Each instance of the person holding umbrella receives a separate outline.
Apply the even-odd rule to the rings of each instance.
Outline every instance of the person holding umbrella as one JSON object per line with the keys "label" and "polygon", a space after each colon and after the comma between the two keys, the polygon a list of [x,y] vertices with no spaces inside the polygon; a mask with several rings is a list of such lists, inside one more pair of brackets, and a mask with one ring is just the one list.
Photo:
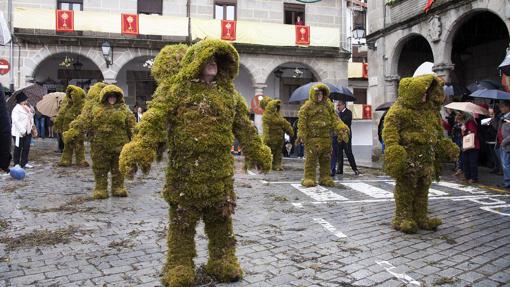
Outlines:
{"label": "person holding umbrella", "polygon": [[0,172],[9,172],[9,168],[10,162],[12,158],[11,153],[11,125],[9,117],[7,110],[3,87],[0,83]]}
{"label": "person holding umbrella", "polygon": [[[338,142],[338,136],[333,136],[333,141],[332,143],[333,147],[331,165],[331,175],[334,176],[336,172],[336,174],[343,174],[343,168],[344,150],[348,160],[351,168],[356,176],[360,174],[355,161],[352,151],[352,132],[351,128],[352,120],[352,112],[348,109],[347,109],[345,101],[339,100],[336,106],[337,111],[336,111],[343,123],[347,125],[349,129],[349,142]],[[336,168],[338,161],[338,171]]]}
{"label": "person holding umbrella", "polygon": [[[465,180],[466,180],[471,184],[478,182],[478,160],[480,148],[480,143],[479,138],[478,127],[476,122],[471,114],[466,112],[462,112],[462,124],[461,128],[463,139],[463,144],[462,148],[463,152],[463,168]],[[468,145],[466,143],[466,137],[470,135],[470,134],[474,134],[474,144]]]}
{"label": "person holding umbrella", "polygon": [[508,122],[510,119],[510,101],[504,101],[499,102],[499,106],[501,113],[501,119],[498,123],[497,141],[496,145],[496,149],[499,154],[503,171],[504,181],[504,188],[510,188],[510,150],[509,146],[510,139],[507,137],[505,137],[504,128],[509,127]]}

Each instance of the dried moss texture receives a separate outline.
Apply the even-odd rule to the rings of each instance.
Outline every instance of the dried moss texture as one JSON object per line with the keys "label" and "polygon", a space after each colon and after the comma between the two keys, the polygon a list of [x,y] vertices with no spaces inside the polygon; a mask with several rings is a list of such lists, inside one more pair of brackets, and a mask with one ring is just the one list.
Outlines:
{"label": "dried moss texture", "polygon": [[263,125],[263,141],[271,150],[273,156],[272,169],[279,171],[283,170],[282,163],[282,151],[284,144],[284,134],[287,133],[292,137],[295,135],[291,125],[280,113],[280,109],[281,101],[265,96],[261,103],[261,107],[265,110],[262,117]]}
{"label": "dried moss texture", "polygon": [[[119,156],[123,146],[130,140],[135,124],[135,119],[133,114],[124,102],[123,95],[123,91],[118,87],[114,85],[108,85],[101,89],[99,96],[99,102],[93,104],[88,114],[84,115],[84,121],[77,125],[72,133],[64,133],[64,137],[65,141],[71,141],[77,136],[87,134],[91,134],[91,156],[93,163],[93,170],[96,184],[93,193],[93,198],[98,199],[107,198],[109,195],[107,190],[108,182],[108,173],[111,173],[112,181],[112,195],[122,197],[127,196],[127,192],[124,187],[124,177],[119,170]],[[113,105],[109,104],[107,100],[109,95],[113,95],[117,97],[117,102]]]}
{"label": "dried moss texture", "polygon": [[[166,173],[166,182],[163,194],[170,206],[170,221],[168,235],[168,253],[162,281],[168,286],[192,286],[195,279],[193,259],[196,255],[194,239],[195,230],[198,220],[203,219],[209,239],[209,260],[205,269],[210,275],[223,282],[235,281],[242,277],[242,271],[235,255],[235,237],[233,232],[231,215],[236,205],[236,196],[233,189],[234,158],[229,152],[235,136],[240,142],[244,152],[266,172],[271,169],[271,153],[269,148],[263,144],[249,118],[248,108],[244,100],[234,88],[233,79],[238,74],[239,64],[239,55],[231,44],[217,40],[203,40],[189,48],[185,56],[180,63],[181,67],[178,74],[167,79],[160,80],[153,102],[137,128],[137,133],[133,141],[124,147],[120,160],[122,172],[131,177],[140,166],[144,172],[148,171],[160,145],[166,142],[169,161]],[[200,75],[203,65],[213,57],[218,65],[218,74],[214,83],[208,84],[200,80]]]}
{"label": "dried moss texture", "polygon": [[[330,175],[330,162],[332,146],[331,141],[331,134],[334,133],[338,134],[338,141],[349,142],[349,129],[340,119],[335,113],[333,104],[329,99],[329,88],[324,84],[320,83],[311,87],[309,93],[309,98],[299,110],[298,129],[298,137],[302,139],[305,145],[306,158],[305,160],[304,177],[301,184],[306,187],[317,186],[316,175],[317,162],[319,165],[319,184],[326,186],[333,186],[334,182]],[[322,90],[323,98],[320,102],[314,93],[316,89]]]}
{"label": "dried moss texture", "polygon": [[406,233],[414,233],[419,228],[430,230],[435,230],[441,224],[441,220],[437,218],[431,218],[427,217],[428,203],[428,190],[434,177],[438,178],[440,161],[454,161],[459,153],[458,149],[454,143],[444,137],[440,121],[439,110],[444,100],[443,82],[431,74],[414,78],[405,78],[401,80],[397,100],[388,112],[385,118],[385,126],[383,132],[383,137],[386,147],[384,168],[389,175],[396,179],[395,198],[396,207],[393,227]]}
{"label": "dried moss texture", "polygon": [[[62,103],[62,105],[56,118],[54,123],[54,127],[57,132],[63,133],[68,130],[72,121],[77,118],[79,114],[80,114],[84,104],[85,94],[84,90],[79,87],[70,84],[66,89],[66,95]],[[76,164],[80,166],[88,166],[88,164],[85,160],[83,137],[76,137],[75,140],[64,145],[64,149],[59,164],[61,166],[70,166],[72,163],[72,156],[75,155]]]}

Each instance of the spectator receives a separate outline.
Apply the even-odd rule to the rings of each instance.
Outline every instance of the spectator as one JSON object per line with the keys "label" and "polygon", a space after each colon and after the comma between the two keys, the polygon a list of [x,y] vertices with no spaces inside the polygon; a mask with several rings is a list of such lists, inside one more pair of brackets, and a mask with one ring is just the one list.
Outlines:
{"label": "spectator", "polygon": [[142,119],[142,118],[144,111],[142,107],[141,106],[137,106],[135,110],[134,116],[135,114],[136,123],[139,123]]}
{"label": "spectator", "polygon": [[44,138],[45,138],[45,118],[36,108],[35,110],[35,124],[38,134],[39,137]]}
{"label": "spectator", "polygon": [[9,171],[10,162],[12,158],[11,153],[11,125],[9,117],[7,110],[6,103],[3,91],[4,91],[3,87],[0,83],[0,172],[4,173]]}
{"label": "spectator", "polygon": [[385,147],[384,142],[382,136],[382,132],[384,128],[384,120],[386,115],[388,111],[387,109],[383,114],[381,118],[380,119],[378,126],[378,137],[380,144],[381,142],[382,150],[382,154],[384,154],[384,151]]}
{"label": "spectator", "polygon": [[488,143],[490,149],[492,166],[490,173],[502,175],[501,159],[500,158],[499,146],[497,142],[497,136],[498,126],[501,120],[501,114],[498,106],[492,106],[489,110],[491,120],[488,124],[489,128],[488,136],[489,138],[487,143]]}
{"label": "spectator", "polygon": [[463,174],[463,159],[462,142],[463,144],[462,129],[463,121],[464,117],[462,113],[456,113],[453,126],[452,127],[452,141],[457,144],[458,148],[459,146],[460,153],[458,161],[456,163],[456,171],[453,176],[459,176]]}
{"label": "spectator", "polygon": [[463,145],[463,168],[465,179],[471,184],[478,182],[478,160],[480,148],[480,144],[478,132],[478,127],[472,115],[468,113],[463,113],[463,125],[461,126],[462,134],[463,138],[469,134],[474,134],[474,148],[466,149]]}
{"label": "spectator", "polygon": [[297,16],[296,22],[295,25],[303,26],[304,25],[304,21],[302,20],[300,16]]}
{"label": "spectator", "polygon": [[502,137],[502,141],[500,146],[501,152],[501,161],[503,170],[504,178],[504,187],[508,189],[510,186],[510,119],[505,117],[504,117],[502,121],[501,130]]}
{"label": "spectator", "polygon": [[28,158],[32,136],[37,136],[37,130],[35,129],[34,118],[34,111],[27,101],[27,96],[22,92],[16,96],[16,101],[17,103],[12,112],[11,117],[12,121],[11,134],[15,142],[13,161],[15,165],[19,165],[23,168],[33,168],[28,162]]}
{"label": "spectator", "polygon": [[302,139],[298,138],[297,137],[296,144],[296,154],[299,159],[305,158],[304,157],[304,144]]}
{"label": "spectator", "polygon": [[505,181],[505,187],[508,187],[506,180],[510,180],[510,168],[508,160],[508,152],[506,152],[502,146],[501,147],[504,138],[503,133],[503,125],[505,124],[505,120],[510,119],[510,101],[500,101],[499,108],[501,112],[500,119],[498,122],[497,129],[498,130],[497,135],[496,150],[500,157],[501,164]]}
{"label": "spectator", "polygon": [[[351,130],[352,118],[352,113],[346,106],[345,101],[338,101],[336,106],[338,115],[343,122],[348,126],[349,130],[349,143],[339,142],[336,136],[333,137],[333,147],[331,161],[331,173],[333,177],[335,173],[338,174],[343,174],[343,166],[344,150],[346,155],[349,162],[351,168],[354,172],[355,175],[359,175],[360,173],[357,168],[356,162],[352,153],[352,134]],[[336,169],[337,161],[338,163],[338,169]]]}

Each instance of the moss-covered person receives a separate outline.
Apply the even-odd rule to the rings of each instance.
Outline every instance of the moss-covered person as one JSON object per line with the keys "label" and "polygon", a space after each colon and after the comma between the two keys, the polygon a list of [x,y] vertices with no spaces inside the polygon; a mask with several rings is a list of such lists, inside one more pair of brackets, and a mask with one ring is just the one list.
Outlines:
{"label": "moss-covered person", "polygon": [[331,133],[338,134],[338,141],[348,142],[349,138],[349,129],[339,118],[335,113],[333,104],[329,99],[329,89],[325,84],[319,83],[311,87],[309,91],[309,98],[299,110],[298,131],[298,138],[302,139],[305,145],[305,156],[306,154],[304,173],[304,177],[302,181],[302,185],[308,187],[316,186],[316,173],[317,161],[319,165],[319,184],[326,186],[334,186],[334,182],[330,174],[330,161],[332,148],[331,139]]}
{"label": "moss-covered person", "polygon": [[64,133],[64,138],[65,142],[72,142],[76,138],[88,133],[94,135],[91,139],[91,149],[92,167],[95,179],[95,187],[93,193],[93,198],[98,199],[108,198],[109,195],[107,190],[108,182],[108,173],[111,172],[112,182],[111,187],[113,196],[120,197],[124,197],[129,195],[124,187],[124,177],[119,170],[119,156],[123,146],[130,140],[135,123],[134,115],[124,101],[123,91],[118,87],[114,85],[108,85],[101,90],[100,95],[100,101],[91,107],[91,111],[88,115],[88,119],[79,125],[74,129]]}
{"label": "moss-covered person", "polygon": [[282,162],[282,151],[284,144],[284,134],[286,133],[293,138],[294,132],[291,125],[280,113],[281,101],[265,96],[260,103],[261,106],[264,111],[262,116],[263,128],[263,141],[271,150],[273,156],[272,169],[276,171],[283,171]]}
{"label": "moss-covered person", "polygon": [[[85,93],[83,89],[77,86],[69,85],[66,89],[66,94],[54,123],[54,129],[62,134],[68,130],[72,121],[76,119],[81,113],[84,103]],[[73,142],[64,143],[64,147],[59,164],[61,166],[71,166],[73,154],[75,155],[76,163],[79,166],[85,167],[89,165],[85,159],[84,137],[80,136],[75,138]]]}
{"label": "moss-covered person", "polygon": [[383,132],[383,138],[385,145],[385,158],[384,167],[386,172],[397,180],[394,194],[396,207],[393,222],[393,227],[406,233],[414,233],[419,228],[429,230],[435,230],[442,222],[439,218],[428,218],[428,190],[434,177],[438,180],[440,161],[454,161],[458,157],[459,149],[452,141],[444,136],[440,121],[439,110],[444,100],[443,85],[442,80],[432,75],[426,75],[418,77],[401,79],[400,83],[398,97],[386,115]]}
{"label": "moss-covered person", "polygon": [[[176,75],[169,69],[166,80],[160,80],[155,95],[155,99],[137,127],[137,133],[132,141],[124,147],[120,159],[121,171],[131,178],[139,165],[147,173],[161,143],[162,136],[166,137],[169,161],[166,174],[166,182],[163,194],[170,207],[169,212],[168,249],[167,259],[163,272],[163,283],[168,286],[193,286],[195,279],[195,272],[193,259],[196,255],[194,238],[196,226],[201,218],[205,224],[205,231],[209,240],[209,258],[206,268],[207,273],[221,282],[232,282],[240,279],[243,274],[235,254],[236,242],[232,224],[232,215],[237,202],[233,187],[234,160],[229,151],[235,136],[241,144],[244,153],[266,173],[271,167],[271,151],[262,142],[249,118],[249,113],[245,101],[234,88],[233,81],[239,70],[239,55],[232,45],[224,41],[207,39],[199,42],[188,49],[185,56],[181,62],[170,61],[169,65],[176,64],[182,67]],[[159,66],[166,57],[156,58],[154,65]]]}

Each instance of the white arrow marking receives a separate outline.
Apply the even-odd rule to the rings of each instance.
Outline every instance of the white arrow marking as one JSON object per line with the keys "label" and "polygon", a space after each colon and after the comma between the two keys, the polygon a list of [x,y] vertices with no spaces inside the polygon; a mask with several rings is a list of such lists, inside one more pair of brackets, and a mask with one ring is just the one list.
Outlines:
{"label": "white arrow marking", "polygon": [[389,273],[395,277],[399,280],[407,284],[409,284],[417,286],[421,286],[420,282],[417,281],[412,278],[408,275],[404,273],[398,273],[392,270],[396,269],[397,268],[387,261],[376,261],[376,263],[382,267]]}
{"label": "white arrow marking", "polygon": [[508,208],[510,208],[510,204],[504,204],[506,205],[489,206],[479,207],[483,210],[484,210],[495,213],[501,215],[506,216],[510,216],[510,213],[505,213],[495,209]]}
{"label": "white arrow marking", "polygon": [[321,218],[314,218],[313,220],[318,223],[322,226],[327,230],[339,238],[347,238],[347,236],[343,233],[342,232],[337,230],[335,227],[325,220]]}
{"label": "white arrow marking", "polygon": [[473,194],[483,194],[487,193],[486,191],[478,189],[478,188],[472,186],[468,186],[450,182],[439,182],[435,184],[442,186],[467,192]]}

